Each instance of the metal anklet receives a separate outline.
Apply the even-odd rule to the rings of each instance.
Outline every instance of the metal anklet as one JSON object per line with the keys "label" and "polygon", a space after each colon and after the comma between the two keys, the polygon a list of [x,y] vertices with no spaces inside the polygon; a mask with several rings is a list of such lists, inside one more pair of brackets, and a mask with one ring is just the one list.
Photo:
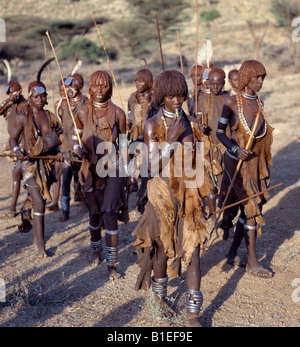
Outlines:
{"label": "metal anklet", "polygon": [[249,226],[245,223],[244,218],[243,220],[240,216],[238,219],[238,220],[242,225],[243,223],[243,228],[249,230],[256,230],[256,226]]}
{"label": "metal anklet", "polygon": [[[201,291],[191,289],[187,289],[186,292],[186,302],[187,312],[190,313],[199,313],[203,302],[203,296],[201,292]],[[193,299],[190,298],[193,297]]]}
{"label": "metal anklet", "polygon": [[151,279],[152,286],[152,290],[154,294],[160,298],[163,298],[167,296],[167,288],[168,276],[167,276],[163,278],[155,278],[154,275]]}
{"label": "metal anklet", "polygon": [[90,241],[90,246],[93,252],[98,252],[102,250],[102,237],[101,239],[95,242],[91,240]]}
{"label": "metal anklet", "polygon": [[105,256],[107,263],[108,266],[115,266],[118,262],[118,248],[116,247],[112,247],[106,246],[105,249]]}

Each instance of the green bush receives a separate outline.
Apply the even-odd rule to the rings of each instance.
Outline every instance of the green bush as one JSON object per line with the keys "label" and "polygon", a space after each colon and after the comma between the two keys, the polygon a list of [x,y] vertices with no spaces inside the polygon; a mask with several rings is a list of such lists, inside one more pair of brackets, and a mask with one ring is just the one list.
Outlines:
{"label": "green bush", "polygon": [[[74,57],[76,51],[79,59],[83,58],[90,62],[94,62],[101,58],[105,57],[104,49],[92,41],[86,38],[82,37],[75,37],[74,39],[60,43],[57,47],[58,55],[58,59],[62,60]],[[116,53],[112,52],[113,53],[108,53],[111,59],[116,59]]]}
{"label": "green bush", "polygon": [[[15,15],[10,17],[4,18],[7,24],[6,30],[7,42],[1,45],[0,50],[0,54],[2,58],[10,60],[15,58],[19,58],[23,60],[27,60],[43,59],[44,55],[43,38],[45,38],[48,52],[51,51],[49,43],[44,32],[49,31],[54,47],[60,50],[61,57],[65,59],[69,57],[73,59],[75,52],[80,56],[91,61],[103,56],[104,52],[101,46],[81,37],[90,32],[91,29],[94,29],[94,23],[90,18],[80,21],[76,21],[67,19],[50,21],[37,17]],[[104,18],[96,18],[97,23],[104,23],[108,20]],[[113,51],[111,55],[112,60],[116,55]]]}
{"label": "green bush", "polygon": [[213,9],[209,10],[200,12],[200,19],[204,20],[205,21],[211,21],[217,18],[221,17],[221,16],[220,12],[216,9]]}
{"label": "green bush", "polygon": [[275,16],[276,20],[279,25],[284,27],[290,25],[292,20],[300,15],[300,5],[299,0],[271,0],[271,10]]}
{"label": "green bush", "polygon": [[125,18],[111,23],[104,28],[103,36],[109,47],[120,52],[120,55],[131,55],[134,57],[139,57],[150,52],[152,46],[152,42],[154,39],[157,43],[156,34],[156,28],[153,24],[153,29],[149,31],[149,24],[141,18]]}

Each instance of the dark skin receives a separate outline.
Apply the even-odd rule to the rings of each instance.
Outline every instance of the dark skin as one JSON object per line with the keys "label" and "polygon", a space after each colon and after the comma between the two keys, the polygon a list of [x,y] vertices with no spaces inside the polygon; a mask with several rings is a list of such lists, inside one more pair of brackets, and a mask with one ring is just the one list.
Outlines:
{"label": "dark skin", "polygon": [[[166,141],[170,143],[178,142],[182,143],[193,143],[193,132],[188,121],[184,118],[178,117],[178,119],[174,118],[166,118],[166,121],[169,128]],[[157,152],[158,146],[154,143],[158,141],[154,137],[154,117],[148,120],[145,126],[144,135],[144,141],[148,148],[149,154],[149,161],[148,159],[149,170],[151,170],[151,162],[150,157],[154,157],[156,161],[156,168],[159,162],[160,172],[162,169],[162,154]],[[201,277],[199,252],[201,247],[197,247],[193,254],[191,262],[187,268],[186,277],[186,287],[189,289],[199,290],[200,288]],[[159,248],[157,253],[157,257],[154,259],[153,266],[154,277],[159,278],[164,278],[167,273],[167,261],[168,259],[163,249]],[[163,100],[165,109],[170,112],[175,113],[175,109],[180,110],[185,98],[181,96],[165,96]],[[198,314],[189,313],[188,318],[189,322],[189,326],[199,326],[198,318]],[[168,316],[172,315],[164,302],[161,302],[162,308],[166,315]]]}
{"label": "dark skin", "polygon": [[[137,98],[138,96],[139,103],[148,102],[151,96],[151,86],[149,86],[147,82],[141,79],[137,79],[135,80],[136,88],[138,93]],[[129,130],[132,128],[132,124],[130,123],[128,124]]]}
{"label": "dark skin", "polygon": [[[47,209],[53,211],[58,211],[59,209],[58,202],[60,193],[61,183],[61,178],[63,170],[63,164],[60,162],[56,162],[55,168],[56,170],[56,177],[57,181],[52,185],[52,193],[53,197],[52,202],[51,204],[47,206]],[[61,105],[66,102],[65,94],[64,89],[62,83],[59,83],[59,95],[61,96],[62,100]],[[55,110],[59,117],[62,118],[60,111],[60,107],[57,112],[58,103],[61,101],[59,99],[55,104]]]}
{"label": "dark skin", "polygon": [[[247,266],[249,270],[259,267],[259,264],[256,256],[255,247],[256,235],[255,230],[248,230],[244,228],[241,232],[243,231],[248,253],[248,264]],[[238,120],[238,108],[235,95],[227,98],[224,105],[223,111],[221,116],[228,119],[231,128]],[[250,81],[243,91],[244,92],[250,95],[255,95],[262,87],[264,81],[265,75],[259,75],[255,76],[252,76]],[[237,144],[237,134],[233,131],[231,140],[225,134],[217,133],[218,138],[228,149]],[[252,155],[252,151],[244,148],[240,148],[235,152],[238,159],[245,160]],[[256,118],[248,111],[246,107],[243,107],[245,118],[250,129],[252,129]],[[264,119],[261,114],[255,133],[256,136],[262,133],[264,124]],[[255,111],[258,109],[257,101],[248,99],[247,102],[251,109]],[[260,273],[261,276],[269,277],[269,271],[261,268]],[[255,226],[255,221],[249,219],[245,221],[246,225],[251,226]],[[224,130],[226,129],[226,125],[219,122],[217,127]],[[240,241],[243,239],[239,236]]]}
{"label": "dark skin", "polygon": [[[197,68],[197,76],[196,73],[196,69],[194,66],[192,69],[190,75],[191,78],[194,86],[194,90],[192,91],[188,100],[188,104],[190,108],[190,102],[194,103],[194,101],[191,101],[191,100],[195,94],[196,90],[196,85],[197,87],[197,93],[199,96],[199,93],[202,87],[203,87],[202,83],[202,79],[201,68],[199,65]],[[189,112],[192,114],[194,111],[195,110],[191,111],[189,108]]]}
{"label": "dark skin", "polygon": [[[59,86],[59,92],[63,100],[61,106],[67,102],[65,96],[67,94],[67,95],[72,112],[74,111],[76,107],[78,102],[81,98],[81,90],[80,86],[77,81],[73,78],[71,85],[65,85],[66,90],[66,94],[65,93],[63,85]],[[53,203],[50,207],[50,210],[59,210],[58,203],[60,193],[61,183],[61,178],[63,175],[63,171],[65,167],[68,167],[66,163],[59,163],[59,161],[56,165],[56,174],[57,182],[54,183],[53,188]],[[59,107],[58,111],[58,115],[62,120],[63,124],[63,114],[62,107]],[[59,220],[63,222],[69,219],[69,218],[63,215]]]}
{"label": "dark skin", "polygon": [[[91,85],[89,91],[91,100],[100,103],[104,103],[110,99],[109,90],[109,85],[107,85],[104,77],[101,77],[99,83]],[[126,134],[126,116],[123,110],[117,107],[116,116],[116,123],[118,130],[118,134]],[[88,116],[89,112],[88,106],[84,105],[79,111],[76,120],[77,129],[82,130],[84,126],[85,118]],[[118,234],[109,234],[105,233],[105,239],[106,245],[110,247],[117,247],[118,243]],[[95,119],[100,118],[106,115],[107,111],[106,107],[101,108],[93,107],[94,112],[93,116]],[[91,239],[93,241],[101,239],[101,230],[94,230],[90,229]],[[88,152],[86,148],[84,146],[77,148],[76,154],[83,158],[87,156]],[[115,267],[108,267],[109,278],[119,278],[120,276],[117,272]],[[121,153],[124,162],[127,162],[127,148],[126,151]],[[79,144],[78,141],[72,140],[72,147],[77,144]],[[99,225],[99,220],[97,221],[93,221],[94,225]],[[100,261],[101,252],[97,255]]]}
{"label": "dark skin", "polygon": [[144,93],[149,92],[151,87],[149,86],[147,82],[141,79],[137,79],[135,80],[136,88],[138,92],[139,93],[143,95]]}
{"label": "dark skin", "polygon": [[[215,95],[220,95],[222,92],[225,82],[223,75],[217,71],[213,71],[209,74],[209,78],[207,82],[209,88],[211,92]],[[211,196],[208,197],[208,202],[210,210],[211,213],[215,212],[216,208],[216,193],[218,192],[214,192]],[[210,126],[209,125],[205,128],[204,132],[209,135],[212,130]],[[224,100],[229,96],[225,94],[224,96]],[[200,108],[201,110],[201,104],[200,106],[199,104]],[[211,217],[214,218],[216,217]]]}
{"label": "dark skin", "polygon": [[[16,165],[14,169],[12,174],[13,178],[12,197],[10,209],[11,212],[16,212],[16,207],[19,194],[20,190],[21,174],[21,169],[20,165]],[[9,90],[9,97],[8,97],[6,105],[10,104],[8,103],[12,103],[17,106],[16,107],[17,113],[20,113],[21,111],[22,102],[25,100],[19,91],[18,87],[14,85],[12,85]],[[12,217],[13,216],[17,215],[14,213],[12,213]]]}
{"label": "dark skin", "polygon": [[225,82],[225,81],[222,75],[218,72],[212,72],[209,76],[208,85],[210,89],[210,91],[216,95],[218,95],[222,92]]}
{"label": "dark skin", "polygon": [[199,66],[197,69],[197,76],[196,73],[196,69],[194,69],[191,73],[191,75],[190,75],[194,86],[195,88],[197,84],[197,90],[200,90],[202,86],[202,78],[201,69]]}
{"label": "dark skin", "polygon": [[236,93],[238,89],[238,72],[232,72],[231,76],[229,80],[230,84],[231,84],[232,88]]}
{"label": "dark skin", "polygon": [[[41,94],[34,90],[32,94],[28,99],[29,104],[31,105],[34,119],[37,126],[41,132],[42,136],[48,134],[50,131],[50,127],[49,120],[45,112],[44,107],[47,101],[47,97],[45,93]],[[18,140],[25,127],[25,115],[20,115],[16,121],[10,137],[10,141],[11,149],[18,145]],[[23,156],[25,160],[26,158],[20,149],[14,153],[19,156]],[[57,156],[58,160],[63,160],[62,155],[60,152]],[[28,147],[26,142],[24,142],[24,147],[25,151],[28,151]]]}
{"label": "dark skin", "polygon": [[[47,101],[47,97],[45,93],[41,94],[34,90],[32,94],[28,99],[29,104],[31,105],[34,119],[43,136],[47,134],[51,131],[50,130],[49,120],[45,112],[44,107]],[[34,225],[35,223],[33,238],[34,236],[34,243],[37,245],[39,257],[47,257],[47,253],[45,249],[44,232],[44,228],[43,221],[40,216],[34,216]],[[43,213],[44,211],[45,202],[36,185],[35,179],[31,178],[28,182],[28,191],[32,198],[34,207],[34,212]],[[12,149],[19,144],[19,139],[25,128],[26,122],[25,114],[21,114],[16,120],[15,124],[10,137],[10,145]],[[27,160],[27,156],[24,156],[21,150],[17,150],[14,154],[21,156],[23,160]],[[61,152],[57,156],[57,160],[63,160]],[[28,153],[28,146],[25,140],[24,143],[24,148]]]}
{"label": "dark skin", "polygon": [[[226,99],[221,117],[229,119],[230,121],[229,123],[231,128],[238,120],[238,108],[236,98],[235,96],[231,96]],[[265,76],[261,75],[262,76],[253,76],[252,79],[247,86],[245,86],[244,92],[250,95],[253,95],[261,89]],[[235,144],[237,144],[237,137],[235,133],[232,133],[232,138],[230,141],[225,134],[217,134],[219,140],[229,149]],[[240,159],[244,160],[253,153],[249,150],[239,148],[236,152],[236,156]],[[244,112],[245,118],[250,129],[252,129],[255,119],[248,110],[244,106]],[[255,136],[259,135],[262,131],[264,122],[264,117],[261,115],[256,129]],[[257,110],[258,106],[256,100],[246,100],[252,110]],[[223,124],[219,123],[217,128],[222,129],[227,128]]]}
{"label": "dark skin", "polygon": [[[182,143],[187,142],[191,143],[193,140],[191,128],[185,119],[179,117],[178,119],[174,118],[166,118],[166,121],[169,128],[167,141],[171,144],[174,142],[178,142]],[[155,144],[156,141],[153,137],[154,121],[150,119],[145,125],[144,136],[144,141],[148,148],[149,153],[149,157],[153,157],[153,156],[158,154],[156,149],[158,148]],[[174,113],[176,109],[179,110],[184,102],[184,97],[178,96],[165,96],[164,99],[165,109],[170,112]],[[162,169],[162,157],[159,152],[159,164],[160,172]],[[149,160],[148,166],[151,171],[151,161]]]}

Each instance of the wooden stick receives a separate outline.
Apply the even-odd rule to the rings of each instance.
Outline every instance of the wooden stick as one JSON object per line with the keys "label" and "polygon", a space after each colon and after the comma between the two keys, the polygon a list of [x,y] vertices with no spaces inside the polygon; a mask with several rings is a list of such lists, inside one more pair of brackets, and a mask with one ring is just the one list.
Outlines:
{"label": "wooden stick", "polygon": [[219,213],[227,209],[235,206],[247,201],[260,195],[265,193],[266,192],[276,188],[283,185],[283,183],[281,183],[269,188],[267,188],[265,189],[260,192],[250,196],[237,202],[233,203],[222,208],[212,213],[211,215],[214,215]]}
{"label": "wooden stick", "polygon": [[[25,157],[29,158],[30,159],[41,159],[46,160],[44,159],[53,160],[57,160],[59,159],[55,156],[29,156],[25,155]],[[24,157],[24,156],[20,155],[10,154],[0,154],[0,157],[7,157],[18,158],[20,159]],[[82,162],[82,160],[77,158],[71,157],[69,158],[65,158],[63,159],[67,161]]]}
{"label": "wooden stick", "polygon": [[69,100],[65,86],[63,76],[60,67],[58,59],[54,49],[48,30],[46,33],[47,38],[48,37],[50,45],[54,55],[59,71],[61,79],[65,94],[68,106],[70,113],[76,132],[80,148],[81,146],[82,148],[82,144],[76,124],[73,114],[70,104]]}
{"label": "wooden stick", "polygon": [[183,64],[181,51],[180,42],[180,34],[178,30],[177,33],[178,43],[179,55],[180,59],[181,73],[184,74]]}
{"label": "wooden stick", "polygon": [[[244,160],[240,159],[237,165],[234,175],[232,179],[225,198],[222,205],[222,209],[224,207],[227,201],[232,188],[238,173],[241,167],[243,161]],[[255,130],[256,130],[257,126],[260,116],[261,111],[259,110],[255,120],[251,133],[251,134],[246,145],[245,149],[248,150],[251,148],[253,142]]]}
{"label": "wooden stick", "polygon": [[[236,178],[239,171],[243,162],[243,161],[241,158],[238,163],[229,187],[226,195],[222,204],[221,209],[225,209],[223,208],[225,207],[231,191]],[[245,149],[248,150],[251,148],[253,142],[255,130],[256,130],[257,126],[260,116],[261,110],[259,109],[258,113],[257,113],[255,121],[250,135],[247,143]],[[211,236],[215,228],[218,225],[219,219],[220,214],[215,222],[215,223],[214,227],[211,232],[210,235]]]}
{"label": "wooden stick", "polygon": [[195,103],[194,105],[195,109],[194,110],[195,116],[197,119],[197,108],[198,88],[197,83],[198,71],[197,71],[198,66],[197,62],[198,50],[198,0],[196,0],[196,47],[195,68],[196,81],[195,86]]}
{"label": "wooden stick", "polygon": [[[50,66],[49,65],[47,66],[49,78],[52,94],[52,99],[54,114],[55,112],[55,105],[54,96],[54,92],[51,76],[50,70]],[[43,39],[44,49],[45,59],[48,60],[48,58],[46,44],[44,36]]]}
{"label": "wooden stick", "polygon": [[160,32],[159,28],[158,17],[156,13],[156,19],[157,27],[158,37],[159,41],[160,51],[162,66],[162,70],[164,73],[164,64],[163,55],[161,41]]}
{"label": "wooden stick", "polygon": [[90,14],[92,18],[97,31],[99,37],[103,48],[106,55],[107,62],[109,66],[114,82],[122,107],[123,110],[125,110],[123,103],[118,86],[116,81],[115,76],[112,69],[108,55],[108,54],[105,47],[100,31],[96,22],[93,14],[91,10],[90,13]]}

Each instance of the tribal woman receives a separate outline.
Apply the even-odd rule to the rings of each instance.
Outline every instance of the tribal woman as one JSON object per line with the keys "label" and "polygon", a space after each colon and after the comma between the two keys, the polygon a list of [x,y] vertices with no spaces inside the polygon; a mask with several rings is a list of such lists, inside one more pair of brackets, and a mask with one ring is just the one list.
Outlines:
{"label": "tribal woman", "polygon": [[[127,201],[125,196],[126,178],[119,173],[123,168],[127,169],[127,161],[126,116],[123,110],[115,105],[111,100],[112,92],[112,80],[110,76],[107,72],[99,70],[93,73],[90,78],[89,85],[89,91],[90,99],[79,111],[75,121],[77,128],[73,130],[72,142],[73,150],[78,156],[84,158],[79,173],[79,179],[89,212],[90,245],[93,252],[96,257],[96,263],[99,264],[102,251],[102,242],[101,229],[105,228],[105,254],[108,270],[108,274],[109,280],[117,279],[121,275],[117,272],[118,256],[118,219],[125,222],[128,221]],[[119,159],[112,163],[115,169],[115,175],[102,175],[97,168],[105,153],[100,154],[98,150],[104,143],[111,144],[117,154],[120,154]],[[81,138],[81,146],[77,136]]]}
{"label": "tribal woman", "polygon": [[[262,87],[266,74],[266,70],[263,64],[255,60],[248,60],[243,63],[239,70],[238,80],[239,82],[237,95],[228,97],[225,102],[216,133],[218,138],[227,148],[225,153],[224,160],[225,171],[222,184],[219,203],[221,206],[240,159],[243,161],[241,168],[237,175],[228,199],[228,203],[234,202],[250,196],[268,187],[270,177],[269,168],[272,164],[271,149],[273,128],[269,125],[265,116],[262,103],[257,94]],[[272,273],[259,264],[256,255],[256,235],[261,236],[261,226],[265,224],[262,213],[262,207],[269,195],[265,194],[252,199],[241,205],[242,211],[237,223],[234,239],[228,255],[229,260],[233,260],[237,254],[237,250],[243,238],[245,239],[248,255],[247,272],[260,277],[271,277]],[[254,135],[254,140],[251,149],[245,149],[255,120],[258,116],[260,117]],[[223,214],[223,226],[231,222],[230,208]],[[226,128],[228,124],[232,130],[231,139],[226,134]]]}
{"label": "tribal woman", "polygon": [[[168,271],[175,276],[181,276],[181,260],[187,266],[186,285],[187,326],[195,325],[199,326],[199,314],[202,303],[202,294],[200,290],[200,245],[205,241],[207,233],[205,216],[207,215],[202,198],[210,193],[210,185],[205,182],[200,186],[190,187],[188,180],[183,172],[187,168],[183,168],[181,177],[175,174],[175,164],[174,157],[181,156],[185,153],[184,148],[189,146],[192,160],[190,164],[194,167],[196,156],[196,143],[202,136],[198,121],[193,117],[188,118],[182,109],[182,105],[188,95],[188,90],[185,78],[182,74],[174,70],[164,72],[157,76],[154,93],[154,103],[161,108],[158,113],[146,122],[144,133],[144,141],[147,146],[149,167],[153,178],[148,181],[148,201],[140,221],[133,233],[136,238],[135,245],[139,254],[138,264],[141,268],[136,285],[136,290],[149,288],[152,283],[152,289],[164,315],[169,316],[174,314],[167,305],[167,265],[168,259],[173,259]],[[168,166],[170,175],[165,175],[164,171]],[[153,269],[153,277],[150,276]]]}
{"label": "tribal woman", "polygon": [[[44,232],[44,216],[46,199],[51,201],[50,188],[52,183],[56,181],[55,166],[55,159],[45,159],[44,157],[49,155],[56,156],[56,160],[64,160],[59,150],[60,141],[59,136],[62,130],[56,116],[51,112],[43,108],[47,103],[47,94],[45,85],[40,80],[41,73],[50,60],[40,68],[36,81],[31,82],[28,87],[28,105],[15,121],[14,127],[11,132],[10,141],[11,148],[16,155],[23,156],[21,167],[22,165],[23,184],[29,194],[21,212],[22,223],[19,227],[20,232],[28,232],[31,228],[31,210],[33,206],[34,242],[38,249],[38,257],[47,257],[47,253],[45,249]],[[24,135],[24,153],[19,146],[19,138]],[[41,159],[37,158],[42,155]]]}
{"label": "tribal woman", "polygon": [[[20,83],[16,81],[9,81],[6,85],[4,91],[8,96],[1,104],[0,107],[1,112],[0,115],[3,115],[7,123],[7,130],[9,137],[14,125],[15,121],[18,115],[22,113],[25,106],[27,102],[21,92],[22,89]],[[14,166],[12,172],[13,183],[12,192],[12,198],[9,212],[6,215],[8,218],[17,216],[16,207],[19,195],[22,175],[21,166],[19,160],[14,160]],[[8,154],[12,154],[8,141],[4,144],[3,149],[4,153]],[[22,141],[22,137],[19,140],[19,146],[23,147]]]}

